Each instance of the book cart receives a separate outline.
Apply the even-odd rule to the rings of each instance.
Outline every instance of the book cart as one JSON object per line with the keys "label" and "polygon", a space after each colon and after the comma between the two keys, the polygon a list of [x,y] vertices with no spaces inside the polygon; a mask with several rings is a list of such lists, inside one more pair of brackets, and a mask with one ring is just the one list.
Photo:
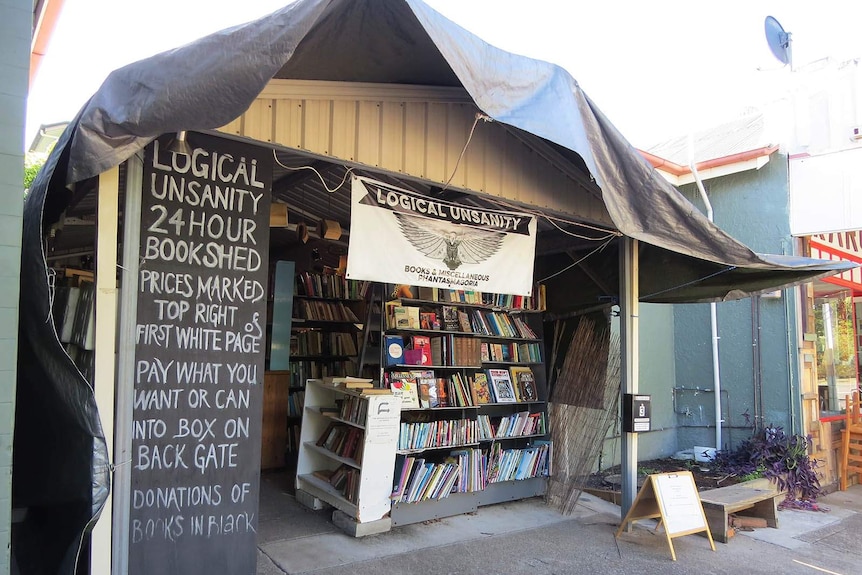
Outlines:
{"label": "book cart", "polygon": [[319,508],[319,500],[337,509],[332,520],[342,528],[356,536],[390,530],[390,522],[388,517],[400,417],[400,398],[390,393],[366,394],[360,389],[350,389],[341,384],[316,379],[306,381],[306,392],[296,479],[297,499],[311,508]]}

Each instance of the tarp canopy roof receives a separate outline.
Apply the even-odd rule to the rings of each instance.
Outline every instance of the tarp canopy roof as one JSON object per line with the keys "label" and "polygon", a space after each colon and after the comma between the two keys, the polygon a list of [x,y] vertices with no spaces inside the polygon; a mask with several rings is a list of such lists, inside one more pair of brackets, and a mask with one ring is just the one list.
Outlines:
{"label": "tarp canopy roof", "polygon": [[[644,301],[670,302],[733,299],[835,273],[853,264],[756,254],[712,224],[674,188],[664,181],[603,115],[568,73],[558,66],[497,50],[417,0],[300,0],[261,19],[220,32],[114,71],[64,132],[30,190],[24,210],[18,401],[14,456],[16,506],[59,505],[71,510],[61,521],[52,519],[39,524],[31,556],[55,560],[65,573],[73,571],[82,531],[105,501],[109,482],[109,459],[91,387],[58,342],[51,320],[51,291],[43,244],[45,224],[55,223],[71,199],[70,185],[89,180],[126,160],[159,135],[184,130],[213,130],[230,122],[245,111],[272,78],[388,83],[463,87],[479,108],[496,121],[541,138],[580,160],[572,163],[594,179],[617,231],[641,241],[640,283]],[[613,293],[619,284],[616,249],[609,249],[591,266],[597,283]]]}
{"label": "tarp canopy roof", "polygon": [[[160,134],[184,130],[215,129],[241,115],[272,78],[409,84],[464,87],[479,108],[495,120],[540,137],[577,154],[599,187],[608,211],[619,232],[648,244],[642,247],[642,257],[665,262],[660,268],[641,266],[641,284],[648,301],[672,302],[734,299],[831,274],[849,265],[794,257],[757,255],[707,220],[690,202],[654,171],[610,123],[569,74],[562,67],[496,49],[435,11],[419,0],[300,0],[266,17],[212,35],[113,72],[71,125],[66,184],[84,180],[119,164]],[[712,280],[702,283],[685,272],[695,259],[697,269]],[[656,248],[671,253],[649,254]]]}

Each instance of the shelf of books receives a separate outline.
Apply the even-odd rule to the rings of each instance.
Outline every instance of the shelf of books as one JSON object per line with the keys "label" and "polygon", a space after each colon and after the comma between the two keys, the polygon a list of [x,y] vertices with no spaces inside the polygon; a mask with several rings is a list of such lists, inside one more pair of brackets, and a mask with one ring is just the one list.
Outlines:
{"label": "shelf of books", "polygon": [[370,381],[347,377],[337,377],[330,380],[311,379],[306,382],[300,444],[297,466],[296,489],[341,511],[359,524],[382,520],[389,514],[391,506],[390,496],[400,423],[400,399],[387,390],[372,388]]}
{"label": "shelf of books", "polygon": [[362,299],[367,291],[369,283],[347,280],[343,275],[301,272],[295,275],[293,311],[289,349],[292,386],[303,387],[306,380],[337,376],[356,375],[358,367],[359,344],[363,327],[362,319],[364,304]]}
{"label": "shelf of books", "polygon": [[416,296],[385,302],[381,379],[402,401],[401,422],[392,497],[392,525],[402,525],[473,511],[479,506],[540,495],[546,491],[552,452],[548,425],[541,309],[543,304],[529,298],[419,287]]}
{"label": "shelf of books", "polygon": [[552,454],[552,442],[542,439],[532,439],[522,447],[504,447],[502,442],[494,441],[489,448],[449,446],[445,451],[428,450],[397,456],[393,485],[391,518],[393,526],[403,525],[475,511],[479,506],[543,495],[546,489]]}

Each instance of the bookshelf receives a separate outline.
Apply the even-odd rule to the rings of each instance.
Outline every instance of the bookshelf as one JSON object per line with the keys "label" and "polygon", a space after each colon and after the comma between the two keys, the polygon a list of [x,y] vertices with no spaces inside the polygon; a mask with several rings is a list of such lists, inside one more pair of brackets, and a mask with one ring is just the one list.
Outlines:
{"label": "bookshelf", "polygon": [[270,342],[268,362],[271,370],[288,375],[287,394],[281,419],[266,422],[264,434],[281,439],[281,458],[270,455],[280,448],[269,447],[267,468],[276,467],[275,461],[280,460],[283,466],[291,467],[295,464],[300,445],[301,425],[305,402],[306,380],[335,376],[356,375],[365,306],[364,296],[369,283],[351,281],[336,273],[296,272],[294,262],[278,261],[271,278],[272,312],[268,317]]}
{"label": "bookshelf", "polygon": [[526,298],[419,287],[415,297],[402,297],[384,302],[382,327],[381,380],[402,396],[401,424],[393,489],[392,524],[396,526],[474,511],[480,506],[545,494],[552,452],[547,417],[547,385],[540,302]]}
{"label": "bookshelf", "polygon": [[388,514],[391,508],[390,500],[400,420],[400,398],[388,393],[369,395],[317,379],[309,379],[305,387],[305,401],[296,477],[297,500],[317,509],[321,501],[333,507],[341,513],[340,519],[334,521],[355,535],[388,530],[391,524]]}
{"label": "bookshelf", "polygon": [[357,375],[366,304],[365,299],[370,283],[347,280],[342,274],[296,273],[290,341],[290,369],[293,375],[292,386],[302,388],[306,380],[336,376]]}

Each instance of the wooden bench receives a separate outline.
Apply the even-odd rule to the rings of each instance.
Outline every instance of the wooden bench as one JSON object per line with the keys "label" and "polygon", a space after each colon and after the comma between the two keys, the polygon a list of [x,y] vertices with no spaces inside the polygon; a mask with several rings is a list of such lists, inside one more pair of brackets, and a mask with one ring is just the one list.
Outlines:
{"label": "wooden bench", "polygon": [[776,486],[765,478],[758,479],[724,487],[700,492],[700,498],[713,538],[726,544],[729,537],[729,515],[742,511],[746,511],[745,515],[765,519],[769,527],[778,528],[778,503],[784,497],[784,493],[778,490]]}

